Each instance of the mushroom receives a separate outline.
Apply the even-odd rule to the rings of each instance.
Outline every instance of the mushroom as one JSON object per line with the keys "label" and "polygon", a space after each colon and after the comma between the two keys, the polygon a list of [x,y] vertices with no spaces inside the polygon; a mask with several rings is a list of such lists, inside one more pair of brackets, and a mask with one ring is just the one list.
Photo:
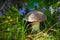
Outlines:
{"label": "mushroom", "polygon": [[40,27],[40,22],[43,22],[48,18],[45,16],[46,15],[39,11],[32,11],[30,12],[25,16],[24,20],[29,21],[27,22],[31,22],[32,26],[32,32],[38,32],[40,30],[39,25]]}

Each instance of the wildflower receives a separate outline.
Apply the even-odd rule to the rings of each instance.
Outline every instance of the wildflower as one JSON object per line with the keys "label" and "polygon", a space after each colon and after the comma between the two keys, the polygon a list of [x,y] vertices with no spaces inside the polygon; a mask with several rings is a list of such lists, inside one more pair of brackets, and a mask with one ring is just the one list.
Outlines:
{"label": "wildflower", "polygon": [[51,13],[52,15],[54,12],[54,10],[52,6],[51,7],[50,5],[49,10]]}
{"label": "wildflower", "polygon": [[42,11],[43,13],[46,9],[45,5],[42,9]]}
{"label": "wildflower", "polygon": [[35,8],[29,8],[29,11],[31,11],[35,10]]}
{"label": "wildflower", "polygon": [[39,8],[39,4],[35,2],[34,3],[34,7],[35,5],[38,9]]}
{"label": "wildflower", "polygon": [[58,7],[57,7],[56,11],[59,12],[60,12],[60,6]]}
{"label": "wildflower", "polygon": [[58,17],[58,23],[60,23],[60,14]]}
{"label": "wildflower", "polygon": [[21,7],[19,11],[22,16],[24,12],[25,14],[25,8],[23,7],[22,9]]}

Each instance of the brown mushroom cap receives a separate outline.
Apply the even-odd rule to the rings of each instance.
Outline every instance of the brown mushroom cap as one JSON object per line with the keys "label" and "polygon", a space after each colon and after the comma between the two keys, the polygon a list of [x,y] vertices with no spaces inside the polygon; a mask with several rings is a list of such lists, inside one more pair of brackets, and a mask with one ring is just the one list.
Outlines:
{"label": "brown mushroom cap", "polygon": [[29,22],[36,22],[34,21],[42,22],[46,20],[47,19],[45,15],[46,14],[41,13],[43,12],[37,11],[32,11],[30,12],[25,16],[24,20],[28,21]]}

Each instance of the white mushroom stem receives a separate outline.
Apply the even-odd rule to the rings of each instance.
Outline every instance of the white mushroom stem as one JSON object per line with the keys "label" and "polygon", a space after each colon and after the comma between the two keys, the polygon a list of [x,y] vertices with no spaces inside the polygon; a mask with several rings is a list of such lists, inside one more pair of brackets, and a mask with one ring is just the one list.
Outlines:
{"label": "white mushroom stem", "polygon": [[40,22],[33,22],[32,25],[32,32],[37,31],[38,32],[40,30],[39,25],[40,27]]}

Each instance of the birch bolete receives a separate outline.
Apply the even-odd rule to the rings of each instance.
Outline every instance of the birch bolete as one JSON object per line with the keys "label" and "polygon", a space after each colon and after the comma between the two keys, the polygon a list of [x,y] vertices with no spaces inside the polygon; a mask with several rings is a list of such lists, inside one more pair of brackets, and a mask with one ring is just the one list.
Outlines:
{"label": "birch bolete", "polygon": [[25,20],[32,23],[32,32],[37,31],[39,31],[40,30],[39,25],[40,27],[40,22],[44,22],[47,18],[45,14],[39,11],[33,11],[29,12],[25,17],[24,20]]}

